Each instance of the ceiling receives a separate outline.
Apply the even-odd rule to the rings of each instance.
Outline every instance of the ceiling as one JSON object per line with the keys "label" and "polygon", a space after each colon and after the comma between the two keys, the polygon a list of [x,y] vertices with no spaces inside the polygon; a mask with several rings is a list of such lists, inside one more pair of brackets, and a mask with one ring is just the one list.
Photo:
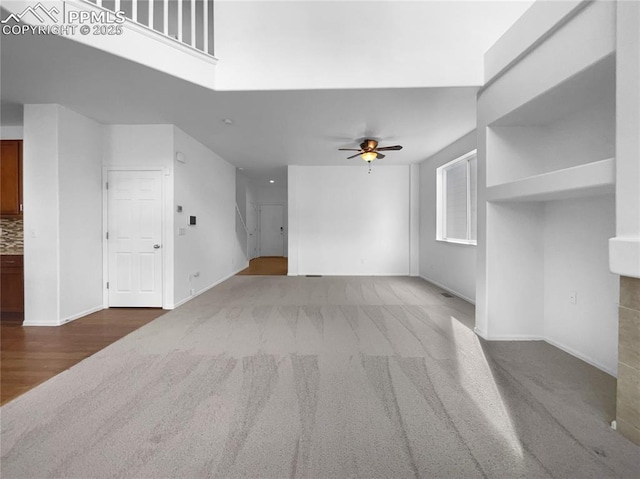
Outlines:
{"label": "ceiling", "polygon": [[[353,147],[364,137],[377,138],[384,144],[402,144],[404,149],[390,154],[377,164],[407,164],[422,161],[474,128],[477,87],[269,91],[213,91],[61,37],[60,36],[3,36],[1,46],[1,98],[4,105],[3,124],[15,124],[17,116],[9,105],[33,103],[58,103],[104,124],[174,124],[253,177],[265,177],[279,170],[282,175],[285,165],[359,165],[359,159],[346,160],[347,154],[336,150],[341,147]],[[223,121],[226,117],[234,122],[228,126]]]}
{"label": "ceiling", "polygon": [[215,16],[215,52],[220,60],[216,70],[216,90],[272,90],[292,89],[476,86],[484,83],[484,54],[497,40],[532,4],[532,0],[410,0],[348,0],[330,1],[216,0],[214,4]]}

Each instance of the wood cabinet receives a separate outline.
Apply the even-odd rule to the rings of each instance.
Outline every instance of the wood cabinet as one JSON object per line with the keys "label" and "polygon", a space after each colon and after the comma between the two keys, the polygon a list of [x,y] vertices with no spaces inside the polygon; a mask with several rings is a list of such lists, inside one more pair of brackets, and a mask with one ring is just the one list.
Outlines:
{"label": "wood cabinet", "polygon": [[1,182],[0,187],[0,216],[5,217],[17,217],[22,215],[22,140],[2,140],[1,145],[0,178]]}
{"label": "wood cabinet", "polygon": [[23,312],[24,308],[24,287],[23,264],[23,255],[0,255],[0,313],[12,313]]}

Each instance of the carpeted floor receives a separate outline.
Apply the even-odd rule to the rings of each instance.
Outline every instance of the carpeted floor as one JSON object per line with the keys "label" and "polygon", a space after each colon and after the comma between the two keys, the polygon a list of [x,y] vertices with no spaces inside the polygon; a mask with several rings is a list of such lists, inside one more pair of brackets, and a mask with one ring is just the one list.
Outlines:
{"label": "carpeted floor", "polygon": [[443,297],[439,289],[417,278],[325,277],[321,278],[236,276],[174,311],[163,316],[2,408],[2,478],[87,478],[96,477],[165,478],[231,477],[236,478],[548,478],[637,478],[640,471],[640,450],[607,426],[614,416],[615,380],[608,375],[542,342],[484,343],[470,329],[474,308],[460,299]]}

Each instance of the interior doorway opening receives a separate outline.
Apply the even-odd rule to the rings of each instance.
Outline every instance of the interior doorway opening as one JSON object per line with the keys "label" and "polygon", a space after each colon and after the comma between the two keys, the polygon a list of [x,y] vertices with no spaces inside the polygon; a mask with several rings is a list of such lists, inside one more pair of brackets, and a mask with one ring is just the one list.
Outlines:
{"label": "interior doorway opening", "polygon": [[287,275],[288,271],[288,258],[283,256],[277,257],[258,257],[250,260],[249,265],[246,269],[237,274],[241,275]]}
{"label": "interior doorway opening", "polygon": [[242,168],[236,171],[236,200],[239,212],[245,222],[246,240],[246,255],[250,265],[238,274],[245,275],[288,275],[288,206],[287,167],[267,169]]}

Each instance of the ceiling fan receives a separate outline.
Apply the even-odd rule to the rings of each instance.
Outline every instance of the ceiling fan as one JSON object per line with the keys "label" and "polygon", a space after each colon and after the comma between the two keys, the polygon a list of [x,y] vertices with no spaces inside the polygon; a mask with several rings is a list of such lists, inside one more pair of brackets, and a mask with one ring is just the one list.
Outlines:
{"label": "ceiling fan", "polygon": [[370,164],[374,160],[378,158],[381,159],[387,156],[379,152],[383,151],[392,151],[401,150],[403,147],[399,145],[378,147],[378,141],[373,139],[364,139],[360,145],[360,149],[348,148],[339,148],[339,151],[357,151],[358,153],[347,158],[350,159],[360,156],[365,161]]}

